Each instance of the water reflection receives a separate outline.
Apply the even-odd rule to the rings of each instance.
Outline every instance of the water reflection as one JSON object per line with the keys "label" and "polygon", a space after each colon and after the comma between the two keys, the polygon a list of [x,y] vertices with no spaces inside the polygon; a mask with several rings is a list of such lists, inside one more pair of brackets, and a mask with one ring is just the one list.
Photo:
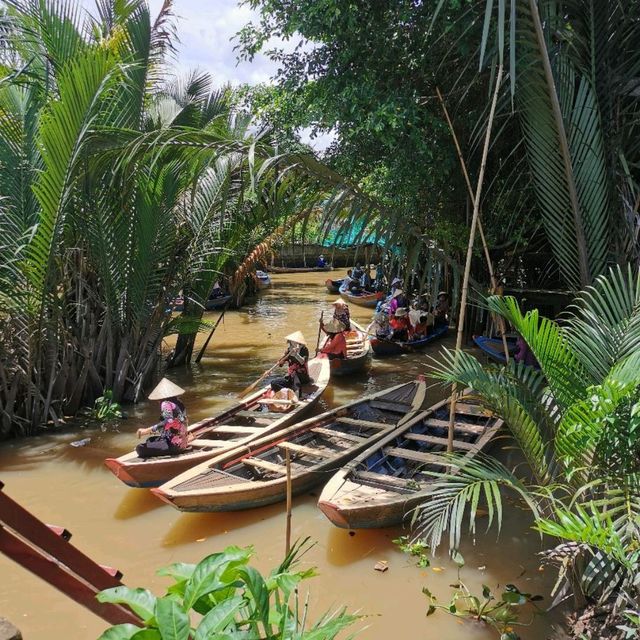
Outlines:
{"label": "water reflection", "polygon": [[118,505],[113,516],[116,520],[126,520],[143,515],[160,508],[167,506],[150,492],[136,489],[128,489],[126,494]]}
{"label": "water reflection", "polygon": [[392,540],[400,535],[399,530],[395,528],[375,530],[355,530],[339,529],[334,527],[329,530],[326,545],[326,561],[331,565],[341,567],[347,566],[373,556],[375,561],[388,559],[389,554],[396,550]]}

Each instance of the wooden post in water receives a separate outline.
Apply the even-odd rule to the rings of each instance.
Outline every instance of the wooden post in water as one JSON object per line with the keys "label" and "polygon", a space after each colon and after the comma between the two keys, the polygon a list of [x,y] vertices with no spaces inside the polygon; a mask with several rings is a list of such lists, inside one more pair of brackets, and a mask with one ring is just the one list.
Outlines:
{"label": "wooden post in water", "polygon": [[[463,332],[468,294],[468,290],[475,234],[479,216],[479,209],[492,129],[500,86],[502,81],[503,71],[503,65],[500,63],[496,80],[496,85],[492,100],[485,138],[477,188],[473,202],[474,206],[466,258],[465,268],[462,287],[455,352],[455,362],[457,365],[460,350],[462,346]],[[457,395],[457,386],[454,382],[451,392],[450,412],[448,430],[448,442],[447,449],[449,453],[453,452],[454,426]]]}
{"label": "wooden post in water", "polygon": [[[447,109],[442,95],[438,87],[436,87],[436,92],[444,113],[446,119],[449,126],[465,180],[468,192],[475,211],[475,195],[471,183],[466,165],[453,124]],[[479,214],[477,222],[489,274],[493,293],[498,290],[498,282],[493,267],[488,246],[484,232],[482,222]],[[500,317],[499,320],[504,352],[507,364],[509,360],[509,353],[505,333],[505,328],[504,319]]]}
{"label": "wooden post in water", "polygon": [[291,545],[291,523],[292,501],[292,492],[291,469],[290,451],[287,447],[285,450],[286,472],[286,511],[285,556],[289,556]]}

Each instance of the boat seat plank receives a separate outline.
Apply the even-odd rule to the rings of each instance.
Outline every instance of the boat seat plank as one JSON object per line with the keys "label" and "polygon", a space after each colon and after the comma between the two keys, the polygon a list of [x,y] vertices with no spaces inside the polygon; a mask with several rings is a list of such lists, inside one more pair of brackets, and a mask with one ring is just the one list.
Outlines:
{"label": "boat seat plank", "polygon": [[366,441],[366,438],[361,437],[335,430],[323,428],[324,427],[313,427],[310,431],[318,434],[334,438],[338,438],[349,441],[357,443],[361,443]]}
{"label": "boat seat plank", "polygon": [[241,417],[258,419],[261,418],[277,419],[281,418],[284,414],[275,412],[255,411],[252,411],[240,411],[234,414]]}
{"label": "boat seat plank", "polygon": [[483,411],[481,406],[464,402],[457,402],[456,405],[456,413],[459,413],[463,415],[483,417],[489,417],[489,415]]}
{"label": "boat seat plank", "polygon": [[[407,433],[403,436],[410,440],[422,442],[430,444],[441,445],[446,447],[448,444],[448,439],[434,436],[412,433]],[[462,441],[454,440],[453,445],[454,449],[471,450],[474,448],[474,444]]]}
{"label": "boat seat plank", "polygon": [[368,428],[381,429],[388,429],[395,426],[394,424],[389,424],[358,419],[346,417],[339,417],[336,422],[343,423],[348,425],[359,426]]}
{"label": "boat seat plank", "polygon": [[[475,435],[481,435],[484,431],[484,427],[482,426],[456,422],[454,424],[454,431]],[[449,423],[447,420],[433,419],[427,419],[424,424],[428,427],[432,427],[448,429]]]}
{"label": "boat seat plank", "polygon": [[213,447],[215,448],[220,447],[224,447],[229,445],[229,440],[211,439],[201,438],[203,439],[195,439],[189,442],[189,445],[200,448],[204,448]]}
{"label": "boat seat plank", "polygon": [[434,464],[440,466],[447,466],[441,461],[440,457],[430,453],[422,452],[396,447],[389,447],[384,450],[385,455],[396,457],[428,464]]}
{"label": "boat seat plank", "polygon": [[381,400],[373,400],[368,403],[371,407],[404,414],[411,410],[411,405],[404,403],[392,402]]}
{"label": "boat seat plank", "polygon": [[330,452],[289,442],[285,442],[278,444],[278,447],[285,450],[288,450],[293,453],[298,453],[319,458],[328,458],[333,457],[334,454]]}
{"label": "boat seat plank", "polygon": [[271,473],[276,473],[282,475],[286,475],[286,467],[283,465],[272,463],[261,459],[255,458],[246,458],[242,460],[243,463],[252,467],[267,471]]}
{"label": "boat seat plank", "polygon": [[[412,489],[410,480],[376,472],[368,471],[357,471],[354,475],[354,480],[359,480],[368,481],[379,484],[401,489]],[[414,486],[412,490],[417,490]]]}
{"label": "boat seat plank", "polygon": [[227,433],[232,433],[243,434],[247,435],[254,434],[262,430],[258,427],[253,427],[234,425],[220,425],[215,428],[214,432]]}

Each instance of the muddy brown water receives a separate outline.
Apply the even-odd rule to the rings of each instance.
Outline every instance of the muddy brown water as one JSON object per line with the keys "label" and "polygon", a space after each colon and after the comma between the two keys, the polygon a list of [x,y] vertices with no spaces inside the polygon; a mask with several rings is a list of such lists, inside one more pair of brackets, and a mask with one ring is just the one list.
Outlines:
{"label": "muddy brown water", "polygon": [[[145,586],[161,594],[168,581],[155,574],[156,569],[174,562],[194,562],[231,544],[255,546],[255,565],[265,572],[278,564],[284,554],[284,504],[229,514],[182,514],[144,490],[126,488],[103,465],[104,457],[124,454],[136,443],[135,430],[156,421],[158,406],[151,402],[128,408],[129,418],[111,429],[85,428],[2,445],[0,449],[0,478],[5,484],[4,490],[45,522],[64,526],[73,533],[72,542],[97,561],[120,569],[128,586]],[[344,606],[367,616],[357,628],[364,629],[358,637],[367,640],[399,639],[488,640],[498,636],[479,624],[460,621],[441,611],[426,619],[427,601],[421,590],[426,587],[447,602],[458,574],[445,549],[438,552],[427,569],[419,569],[412,560],[397,550],[392,540],[408,532],[400,528],[351,532],[335,528],[315,506],[320,489],[294,500],[292,528],[294,539],[310,536],[316,543],[301,563],[317,567],[319,575],[302,586],[310,591],[312,619],[328,609]],[[310,345],[315,345],[320,313],[331,314],[330,303],[336,297],[324,289],[325,273],[273,275],[273,286],[241,310],[227,313],[200,364],[187,371],[170,371],[169,377],[188,391],[183,398],[193,422],[229,404],[236,395],[283,354],[285,334],[301,328]],[[482,518],[474,541],[467,538],[462,549],[466,562],[461,578],[478,594],[484,583],[496,591],[509,582],[523,590],[547,596],[554,581],[550,571],[540,571],[536,553],[542,548],[538,536],[529,529],[530,519],[524,514],[508,508],[501,537],[492,530],[486,535]],[[0,615],[11,619],[29,640],[94,639],[106,628],[104,622],[5,557],[0,555]],[[320,410],[339,405],[360,395],[406,381],[427,370],[430,356],[436,355],[440,345],[422,353],[389,360],[373,360],[364,374],[332,382],[322,400]],[[550,617],[536,615],[531,626],[520,631],[522,637],[530,640],[548,637]],[[352,307],[352,316],[363,324],[370,320],[371,310]],[[436,386],[427,391],[434,403],[444,396],[443,390]],[[377,560],[388,560],[389,570],[382,574],[373,570]],[[86,446],[74,449],[69,443],[82,438],[92,438]],[[453,344],[452,336],[441,344]]]}

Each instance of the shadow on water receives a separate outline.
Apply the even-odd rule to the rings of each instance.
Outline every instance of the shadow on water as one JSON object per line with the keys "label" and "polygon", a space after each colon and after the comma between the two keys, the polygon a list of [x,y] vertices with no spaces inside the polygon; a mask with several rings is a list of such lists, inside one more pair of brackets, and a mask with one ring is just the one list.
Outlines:
{"label": "shadow on water", "polygon": [[371,530],[364,529],[354,530],[341,529],[333,526],[328,532],[326,547],[326,559],[329,564],[335,566],[346,566],[360,561],[374,554],[378,555],[394,551],[396,547],[391,540],[403,535],[400,529],[394,528]]}
{"label": "shadow on water", "polygon": [[176,547],[192,543],[204,538],[209,538],[254,525],[259,522],[284,515],[284,503],[278,503],[264,507],[241,511],[222,513],[187,513],[180,516],[170,528],[162,539],[162,547]]}
{"label": "shadow on water", "polygon": [[164,503],[157,498],[150,492],[146,490],[136,489],[129,489],[117,507],[114,513],[115,520],[127,520],[145,514],[163,507]]}

